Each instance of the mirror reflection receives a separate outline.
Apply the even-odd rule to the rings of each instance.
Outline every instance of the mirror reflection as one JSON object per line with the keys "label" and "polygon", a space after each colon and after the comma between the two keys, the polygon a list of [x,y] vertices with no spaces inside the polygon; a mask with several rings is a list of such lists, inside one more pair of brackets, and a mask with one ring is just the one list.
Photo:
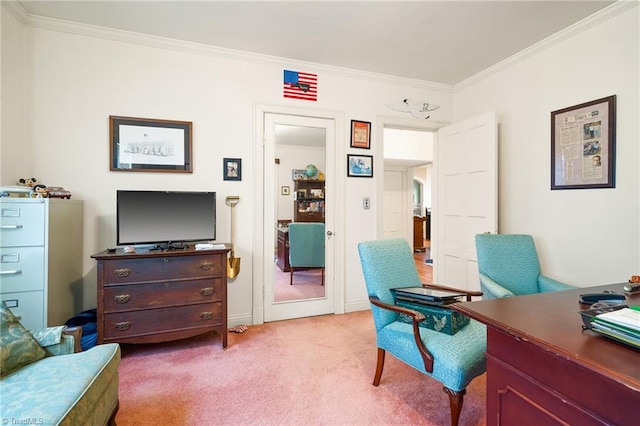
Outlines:
{"label": "mirror reflection", "polygon": [[324,173],[326,162],[325,157],[326,132],[324,128],[318,128],[275,124],[275,181],[276,214],[274,258],[276,263],[273,291],[273,302],[286,302],[319,298],[325,297],[324,275],[325,241],[324,221],[326,208],[325,199],[325,178]]}

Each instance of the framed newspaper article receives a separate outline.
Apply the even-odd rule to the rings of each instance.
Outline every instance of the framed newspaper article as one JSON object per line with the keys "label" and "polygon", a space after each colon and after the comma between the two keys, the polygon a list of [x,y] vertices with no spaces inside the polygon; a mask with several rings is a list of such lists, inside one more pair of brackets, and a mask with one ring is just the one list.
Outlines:
{"label": "framed newspaper article", "polygon": [[615,188],[615,167],[616,95],[581,104],[551,112],[551,189]]}

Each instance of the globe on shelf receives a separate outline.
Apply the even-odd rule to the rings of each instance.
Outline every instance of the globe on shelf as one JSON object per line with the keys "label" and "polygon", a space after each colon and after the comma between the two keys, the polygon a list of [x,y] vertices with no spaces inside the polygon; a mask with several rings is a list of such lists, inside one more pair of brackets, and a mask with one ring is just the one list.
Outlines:
{"label": "globe on shelf", "polygon": [[316,176],[318,172],[318,170],[316,166],[312,164],[308,164],[305,169],[305,173],[307,177],[311,178]]}

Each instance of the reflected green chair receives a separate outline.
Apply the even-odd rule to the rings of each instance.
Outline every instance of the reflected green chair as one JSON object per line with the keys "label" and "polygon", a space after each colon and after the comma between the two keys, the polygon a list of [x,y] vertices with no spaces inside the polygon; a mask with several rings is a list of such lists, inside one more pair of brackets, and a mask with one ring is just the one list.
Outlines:
{"label": "reflected green chair", "polygon": [[325,251],[325,224],[312,222],[298,222],[289,224],[288,228],[289,240],[290,285],[293,285],[294,272],[295,268],[302,269],[322,268],[322,285],[324,285]]}
{"label": "reflected green chair", "polygon": [[[486,327],[473,319],[453,336],[418,326],[425,316],[417,311],[395,306],[391,289],[396,288],[421,286],[411,249],[405,239],[390,239],[385,240],[363,242],[358,245],[358,249],[365,280],[375,326],[378,350],[377,365],[373,385],[379,385],[383,369],[386,352],[390,352],[393,356],[419,371],[442,383],[444,392],[449,396],[452,425],[457,426],[467,386],[474,378],[484,373],[486,369],[485,353],[486,349]],[[469,302],[473,296],[481,296],[480,292],[472,292],[438,286],[427,286],[433,288],[453,290],[465,293]],[[413,324],[398,321],[398,313],[409,315],[413,320]]]}
{"label": "reflected green chair", "polygon": [[547,277],[541,274],[539,261],[533,237],[529,235],[509,234],[477,234],[475,239],[481,289],[483,293],[483,299],[491,299],[572,289],[576,287],[574,287]]}

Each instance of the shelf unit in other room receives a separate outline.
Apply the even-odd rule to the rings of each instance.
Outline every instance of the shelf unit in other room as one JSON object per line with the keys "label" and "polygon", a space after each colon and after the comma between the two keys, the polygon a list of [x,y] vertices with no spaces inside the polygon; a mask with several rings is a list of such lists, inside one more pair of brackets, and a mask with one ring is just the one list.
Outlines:
{"label": "shelf unit in other room", "polygon": [[303,179],[301,180],[295,180],[294,207],[294,222],[319,222],[324,223],[325,209],[325,182],[322,180]]}

